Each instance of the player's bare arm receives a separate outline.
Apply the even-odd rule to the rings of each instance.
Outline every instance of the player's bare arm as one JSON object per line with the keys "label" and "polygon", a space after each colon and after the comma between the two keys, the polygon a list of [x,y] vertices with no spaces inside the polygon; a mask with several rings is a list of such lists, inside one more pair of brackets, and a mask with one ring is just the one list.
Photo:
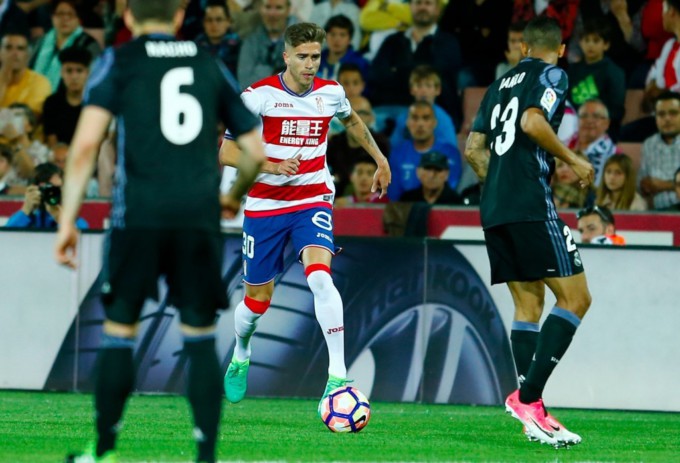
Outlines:
{"label": "player's bare arm", "polygon": [[68,156],[65,171],[61,211],[55,248],[55,257],[58,263],[75,268],[76,262],[77,231],[75,221],[80,208],[87,184],[93,173],[99,147],[104,138],[112,116],[110,112],[100,107],[94,106],[86,106],[82,111],[71,146],[71,150]]}
{"label": "player's bare arm", "polygon": [[352,110],[350,116],[341,120],[345,127],[349,136],[350,136],[363,147],[366,152],[374,159],[378,167],[375,173],[371,190],[373,192],[380,190],[380,199],[387,194],[387,189],[391,181],[391,172],[387,158],[383,155],[368,128],[358,114]]}
{"label": "player's bare arm", "polygon": [[240,207],[241,199],[252,185],[262,166],[266,159],[260,135],[258,130],[254,129],[239,136],[236,141],[239,157],[237,161],[238,174],[228,193],[221,196],[220,201],[223,211],[223,215],[227,218],[234,218]]}
{"label": "player's bare arm", "polygon": [[521,120],[521,128],[529,137],[533,141],[549,153],[570,165],[580,180],[581,187],[586,187],[592,183],[594,179],[594,168],[589,162],[579,157],[562,143],[546,119],[542,110],[538,108],[533,107],[527,109],[523,114]]}
{"label": "player's bare arm", "polygon": [[482,182],[484,181],[487,175],[489,162],[490,154],[486,141],[486,135],[479,132],[470,132],[466,144],[464,155],[467,161]]}
{"label": "player's bare arm", "polygon": [[[277,175],[284,175],[288,176],[297,174],[299,169],[300,161],[302,155],[300,154],[280,162],[273,162],[265,159],[261,164],[259,172],[262,172]],[[241,155],[241,150],[235,141],[225,139],[220,149],[219,157],[221,164],[233,167],[239,167],[238,163]],[[258,134],[258,143],[263,144]]]}

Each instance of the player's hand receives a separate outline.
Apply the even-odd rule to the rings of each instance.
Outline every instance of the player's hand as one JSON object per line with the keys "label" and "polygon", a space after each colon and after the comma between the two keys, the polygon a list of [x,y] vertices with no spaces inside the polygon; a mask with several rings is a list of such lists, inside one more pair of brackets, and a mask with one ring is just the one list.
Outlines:
{"label": "player's hand", "polygon": [[591,163],[585,159],[575,156],[575,160],[571,166],[574,172],[580,180],[580,184],[581,188],[585,188],[592,184],[594,180],[595,171]]}
{"label": "player's hand", "polygon": [[387,189],[391,181],[391,173],[389,165],[386,161],[383,164],[379,166],[374,175],[373,182],[371,188],[371,192],[375,193],[376,191],[380,190],[380,199],[387,194]]}
{"label": "player's hand", "polygon": [[63,224],[60,224],[58,229],[55,247],[55,258],[58,263],[69,267],[73,269],[77,268],[77,252],[78,232],[74,223],[67,223]]}
{"label": "player's hand", "polygon": [[297,174],[300,166],[300,160],[303,155],[299,154],[291,158],[286,159],[277,164],[276,170],[278,174],[288,176]]}
{"label": "player's hand", "polygon": [[241,205],[241,201],[229,194],[220,195],[220,203],[222,210],[222,218],[227,219],[234,219],[238,213],[240,209]]}

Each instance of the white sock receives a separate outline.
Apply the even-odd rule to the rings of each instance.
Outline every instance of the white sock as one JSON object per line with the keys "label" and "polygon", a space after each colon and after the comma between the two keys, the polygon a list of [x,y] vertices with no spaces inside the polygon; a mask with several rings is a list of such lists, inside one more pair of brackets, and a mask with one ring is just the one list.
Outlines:
{"label": "white sock", "polygon": [[237,361],[241,362],[250,358],[251,352],[250,340],[256,329],[258,320],[263,314],[255,313],[248,308],[243,300],[237,306],[234,313],[235,327],[235,339],[234,356]]}
{"label": "white sock", "polygon": [[322,270],[317,270],[309,274],[307,278],[308,284],[314,295],[315,312],[317,320],[323,332],[328,349],[329,359],[329,374],[342,378],[346,378],[346,368],[344,358],[344,336],[343,313],[343,304],[339,293],[334,285],[330,274]]}

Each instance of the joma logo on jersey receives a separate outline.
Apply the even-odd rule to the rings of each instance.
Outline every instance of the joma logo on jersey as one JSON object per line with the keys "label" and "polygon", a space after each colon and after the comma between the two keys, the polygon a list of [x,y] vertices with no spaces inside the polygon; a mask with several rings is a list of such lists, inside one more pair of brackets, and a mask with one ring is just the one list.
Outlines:
{"label": "joma logo on jersey", "polygon": [[522,73],[514,75],[511,77],[507,77],[503,79],[499,88],[499,90],[506,88],[511,88],[518,84],[522,82],[524,78],[526,73],[522,71]]}
{"label": "joma logo on jersey", "polygon": [[274,107],[275,108],[292,108],[295,106],[291,103],[285,102],[275,102]]}

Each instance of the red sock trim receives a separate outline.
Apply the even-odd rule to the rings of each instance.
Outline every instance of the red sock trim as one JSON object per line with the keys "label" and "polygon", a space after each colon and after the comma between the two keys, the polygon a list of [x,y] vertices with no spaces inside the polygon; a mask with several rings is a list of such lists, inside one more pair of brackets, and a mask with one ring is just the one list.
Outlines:
{"label": "red sock trim", "polygon": [[245,295],[244,303],[248,309],[254,313],[262,315],[266,312],[270,305],[270,300],[264,301],[259,301],[249,297]]}
{"label": "red sock trim", "polygon": [[308,277],[312,272],[317,271],[323,271],[331,275],[331,271],[330,267],[324,264],[320,263],[315,263],[317,264],[312,264],[308,265],[305,269],[305,275]]}

